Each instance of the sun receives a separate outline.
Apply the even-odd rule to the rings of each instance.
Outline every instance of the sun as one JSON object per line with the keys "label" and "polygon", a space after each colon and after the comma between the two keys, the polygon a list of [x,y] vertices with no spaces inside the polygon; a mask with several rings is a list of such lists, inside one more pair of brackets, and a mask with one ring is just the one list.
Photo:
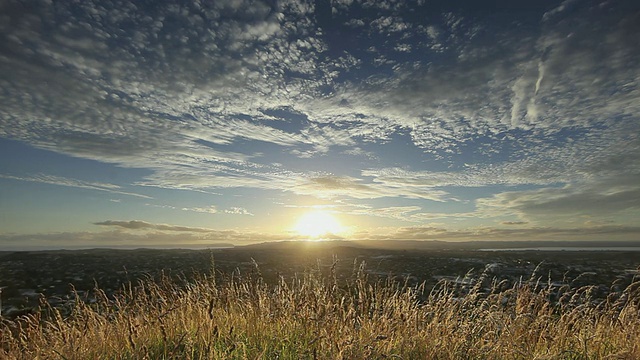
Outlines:
{"label": "sun", "polygon": [[322,211],[315,211],[304,214],[298,221],[293,230],[302,236],[317,239],[329,236],[330,235],[336,235],[344,231],[343,227],[337,219],[329,213]]}

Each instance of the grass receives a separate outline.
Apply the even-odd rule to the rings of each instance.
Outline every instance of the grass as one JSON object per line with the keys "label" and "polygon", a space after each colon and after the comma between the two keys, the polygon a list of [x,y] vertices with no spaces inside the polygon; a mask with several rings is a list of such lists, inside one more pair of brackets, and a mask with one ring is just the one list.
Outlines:
{"label": "grass", "polygon": [[259,275],[240,278],[235,276],[217,284],[214,276],[204,275],[190,282],[178,281],[165,277],[155,280],[150,279],[126,287],[110,298],[100,289],[95,290],[96,302],[76,300],[67,316],[43,302],[39,312],[11,321],[4,319],[0,331],[0,358],[5,359],[640,359],[640,280],[600,302],[592,301],[589,287],[552,292],[548,287],[524,282],[505,289],[504,284],[493,282],[490,292],[483,291],[481,284],[492,281],[486,278],[464,292],[454,284],[441,283],[427,294],[423,286],[413,287],[392,281],[374,282],[368,280],[363,266],[356,266],[349,281],[339,281],[333,270],[321,271],[320,267],[288,280],[281,279],[277,284],[267,285]]}

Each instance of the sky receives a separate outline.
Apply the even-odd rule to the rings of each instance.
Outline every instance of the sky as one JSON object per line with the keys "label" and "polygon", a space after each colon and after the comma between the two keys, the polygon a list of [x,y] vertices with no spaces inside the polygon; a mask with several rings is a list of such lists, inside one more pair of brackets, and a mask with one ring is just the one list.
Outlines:
{"label": "sky", "polygon": [[[160,1],[1,1],[0,6],[0,249],[104,247],[203,247],[281,240],[323,239],[484,240],[640,240],[640,3],[634,0],[588,1],[293,0],[269,1],[222,0],[182,2]],[[315,234],[299,230],[312,226]]]}

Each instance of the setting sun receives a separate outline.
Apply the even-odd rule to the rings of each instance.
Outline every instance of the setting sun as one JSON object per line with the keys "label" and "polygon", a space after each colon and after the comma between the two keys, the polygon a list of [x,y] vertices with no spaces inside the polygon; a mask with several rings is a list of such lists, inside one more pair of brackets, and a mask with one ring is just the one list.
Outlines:
{"label": "setting sun", "polygon": [[331,234],[336,235],[344,231],[343,227],[335,217],[328,213],[321,211],[315,211],[303,215],[298,221],[293,230],[300,235],[312,238],[320,238]]}

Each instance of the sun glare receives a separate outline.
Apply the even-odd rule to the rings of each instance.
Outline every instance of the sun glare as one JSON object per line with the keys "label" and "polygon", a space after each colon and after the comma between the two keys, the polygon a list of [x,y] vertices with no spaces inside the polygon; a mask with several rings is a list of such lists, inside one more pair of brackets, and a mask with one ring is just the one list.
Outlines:
{"label": "sun glare", "polygon": [[320,211],[314,211],[316,212],[305,213],[298,221],[298,222],[294,228],[294,231],[303,236],[316,239],[322,238],[331,235],[336,235],[343,232],[343,228],[339,221],[335,217],[328,213]]}

